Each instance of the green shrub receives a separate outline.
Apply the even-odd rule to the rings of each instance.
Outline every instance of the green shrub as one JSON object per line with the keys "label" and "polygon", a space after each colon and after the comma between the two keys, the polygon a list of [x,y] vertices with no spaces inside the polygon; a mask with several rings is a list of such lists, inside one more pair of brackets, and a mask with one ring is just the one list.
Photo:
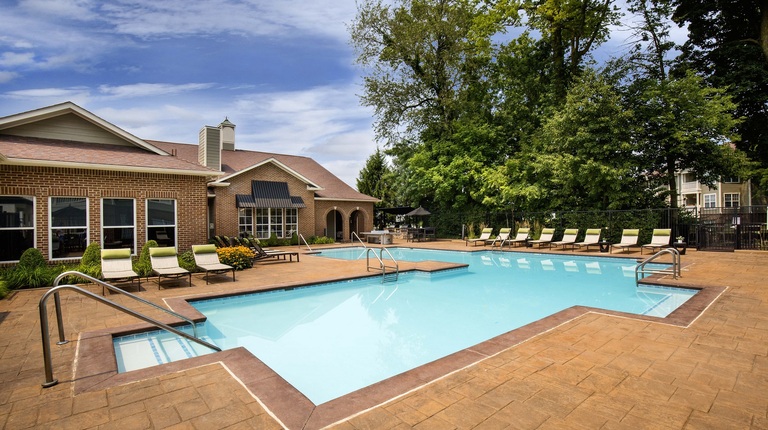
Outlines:
{"label": "green shrub", "polygon": [[[85,251],[78,266],[74,270],[98,279],[101,274],[101,249],[98,242],[93,242],[88,245]],[[81,277],[71,281],[75,282],[84,282]]]}
{"label": "green shrub", "polygon": [[198,271],[195,263],[193,251],[189,250],[179,255],[178,258],[180,267],[181,267],[191,272],[196,272]]}
{"label": "green shrub", "polygon": [[9,288],[7,287],[7,283],[4,281],[0,280],[0,299],[2,299],[6,297],[10,292]]}
{"label": "green shrub", "polygon": [[275,233],[272,233],[269,238],[265,241],[267,243],[263,246],[269,247],[280,246],[280,242]]}
{"label": "green shrub", "polygon": [[253,261],[255,254],[251,249],[244,246],[238,246],[234,247],[218,248],[216,249],[220,262],[234,267],[238,270],[241,270],[252,267]]}
{"label": "green shrub", "polygon": [[310,244],[331,244],[335,243],[334,239],[329,237],[323,236],[311,236],[308,240],[309,245]]}
{"label": "green shrub", "polygon": [[23,252],[17,265],[17,268],[32,269],[39,267],[47,266],[47,263],[41,252],[36,248],[29,248]]}
{"label": "green shrub", "polygon": [[149,253],[149,249],[153,247],[157,247],[158,243],[154,240],[150,240],[145,243],[141,250],[138,260],[134,264],[134,270],[138,275],[142,277],[146,277],[150,275],[152,270],[150,258]]}

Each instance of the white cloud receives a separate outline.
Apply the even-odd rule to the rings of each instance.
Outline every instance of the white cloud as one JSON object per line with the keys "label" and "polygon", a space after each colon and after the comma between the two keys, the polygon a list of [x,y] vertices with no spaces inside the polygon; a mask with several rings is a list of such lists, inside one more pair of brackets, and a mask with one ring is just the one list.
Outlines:
{"label": "white cloud", "polygon": [[162,95],[176,94],[203,90],[211,88],[213,84],[207,83],[171,84],[163,83],[139,83],[135,84],[117,86],[105,85],[98,86],[99,93],[106,96],[118,98],[139,97],[150,97]]}
{"label": "white cloud", "polygon": [[9,82],[13,80],[18,77],[18,74],[14,72],[6,71],[0,71],[0,84]]}
{"label": "white cloud", "polygon": [[0,56],[0,66],[5,67],[17,67],[17,66],[33,64],[35,55],[34,53],[28,52],[19,53],[13,52],[3,52]]}
{"label": "white cloud", "polygon": [[87,20],[92,19],[95,15],[92,10],[95,5],[95,1],[85,0],[22,0],[18,2],[21,9],[33,14],[39,14],[51,16],[61,19]]}

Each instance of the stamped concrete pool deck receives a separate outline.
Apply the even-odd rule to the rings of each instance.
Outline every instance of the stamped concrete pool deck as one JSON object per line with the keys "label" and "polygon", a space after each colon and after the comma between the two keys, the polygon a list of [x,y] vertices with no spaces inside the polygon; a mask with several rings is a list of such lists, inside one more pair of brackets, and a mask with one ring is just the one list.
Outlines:
{"label": "stamped concrete pool deck", "polygon": [[[38,302],[47,289],[18,291],[0,302],[0,428],[128,429],[143,428],[202,429],[232,428],[441,429],[597,429],[768,428],[768,252],[711,253],[690,251],[683,258],[683,277],[677,280],[665,275],[655,282],[705,288],[699,301],[666,319],[642,318],[577,307],[388,381],[316,407],[247,352],[238,349],[119,375],[114,372],[114,358],[109,349],[111,334],[144,328],[142,322],[68,290],[61,293],[67,344],[58,345],[52,299],[49,304],[54,376],[60,383],[45,389]],[[155,281],[143,282],[138,296],[194,317],[182,298],[225,294],[369,275],[363,262],[347,262],[302,255],[300,262],[259,261],[254,268],[237,273],[237,283],[220,276],[208,286],[200,274],[193,275],[193,287],[179,286],[159,290]],[[457,241],[395,244],[463,250],[482,250]],[[438,269],[445,266],[437,263],[401,263],[401,268]],[[175,320],[160,312],[140,307],[136,308],[169,323]],[[642,256],[636,251],[610,255],[636,259]],[[125,297],[108,293],[106,297],[127,306]],[[85,285],[90,292],[101,294],[100,286]],[[574,254],[604,255],[594,250]]]}

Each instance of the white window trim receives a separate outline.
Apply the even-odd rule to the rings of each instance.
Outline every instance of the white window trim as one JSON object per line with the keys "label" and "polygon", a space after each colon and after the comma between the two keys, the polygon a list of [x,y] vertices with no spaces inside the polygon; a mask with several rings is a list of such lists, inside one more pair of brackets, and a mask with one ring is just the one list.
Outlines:
{"label": "white window trim", "polygon": [[[702,203],[704,208],[710,208],[717,207],[717,194],[715,193],[707,193],[702,196]],[[714,197],[714,206],[708,206],[707,203],[707,197],[708,197],[710,196]]]}
{"label": "white window trim", "polygon": [[62,227],[53,227],[51,224],[53,220],[52,201],[55,198],[84,198],[86,203],[86,224],[85,229],[86,247],[89,245],[90,221],[89,215],[90,207],[90,201],[88,197],[72,196],[49,196],[48,201],[48,258],[52,261],[65,260],[80,259],[83,257],[63,257],[53,258],[53,232],[55,228],[57,229]]}
{"label": "white window trim", "polygon": [[[145,218],[146,222],[145,231],[145,244],[149,239],[149,228],[159,228],[172,227],[175,231],[173,246],[178,249],[178,201],[175,199],[149,198],[145,200]],[[174,225],[149,225],[150,217],[149,210],[149,201],[174,201]],[[134,244],[134,255],[136,255],[139,251]],[[134,204],[134,214],[136,211],[135,202]]]}
{"label": "white window trim", "polygon": [[[741,206],[740,197],[740,193],[724,193],[723,196],[723,206],[726,207],[732,208],[733,207],[739,207]],[[736,196],[736,202],[738,203],[737,206],[726,206],[727,196]]]}
{"label": "white window trim", "polygon": [[[37,209],[37,205],[36,196],[30,195],[22,195],[6,194],[1,197],[19,197],[30,198],[32,201],[32,226],[28,227],[0,227],[0,230],[6,231],[23,230],[33,230],[33,247],[37,247],[37,234],[36,223],[37,219],[36,215]],[[17,263],[21,260],[9,260],[5,261],[0,261],[0,262],[5,263]]]}
{"label": "white window trim", "polygon": [[134,229],[133,240],[133,252],[136,253],[138,252],[136,241],[137,241],[137,224],[136,219],[137,211],[136,198],[110,197],[102,197],[100,203],[100,245],[103,250],[104,248],[104,228],[125,228],[129,226],[112,226],[106,227],[104,223],[104,200],[110,199],[111,200],[131,200],[133,203],[133,211],[132,228]]}

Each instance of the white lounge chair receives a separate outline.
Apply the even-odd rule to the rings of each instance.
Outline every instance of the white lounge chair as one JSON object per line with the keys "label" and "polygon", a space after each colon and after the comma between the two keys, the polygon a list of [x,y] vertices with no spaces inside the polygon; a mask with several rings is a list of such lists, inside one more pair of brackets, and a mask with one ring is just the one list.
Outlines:
{"label": "white lounge chair", "polygon": [[551,242],[550,247],[555,246],[561,246],[564,250],[567,245],[571,245],[573,250],[574,249],[577,236],[578,236],[578,228],[573,228],[571,229],[566,229],[563,236],[561,240]]}
{"label": "white lounge chair", "polygon": [[121,249],[107,249],[101,250],[101,261],[102,279],[111,283],[122,281],[130,281],[132,286],[135,278],[138,282],[137,292],[141,290],[141,281],[139,275],[134,271],[132,266],[131,251],[128,247]]}
{"label": "white lounge chair", "polygon": [[643,249],[647,248],[653,250],[669,247],[670,245],[671,233],[671,229],[654,229],[652,234],[652,238],[650,243],[641,246],[641,254],[643,253]]}
{"label": "white lounge chair", "polygon": [[492,240],[486,240],[486,242],[492,242],[490,243],[492,247],[496,245],[497,243],[501,246],[504,242],[508,240],[511,233],[512,228],[501,228],[497,237]]}
{"label": "white lounge chair", "polygon": [[209,283],[209,276],[211,273],[216,274],[222,274],[232,270],[232,281],[235,282],[235,268],[231,266],[221,263],[216,252],[216,246],[213,244],[208,244],[206,245],[193,245],[192,248],[193,254],[197,268],[205,272],[206,285]]}
{"label": "white lounge chair", "polygon": [[481,233],[481,234],[478,238],[470,239],[466,239],[465,243],[465,247],[469,243],[473,243],[473,247],[477,245],[477,243],[481,243],[485,246],[487,240],[489,240],[494,229],[490,228],[484,228]]}
{"label": "white lounge chair", "polygon": [[162,288],[161,278],[180,278],[186,276],[188,277],[189,286],[191,287],[191,272],[179,266],[177,253],[175,247],[154,247],[149,250],[152,269],[152,274],[157,276],[158,288]]}
{"label": "white lounge chair", "polygon": [[584,245],[588,251],[590,246],[599,246],[600,244],[601,228],[594,228],[592,229],[587,229],[586,231],[584,240],[580,242],[577,242],[573,245],[580,248]]}
{"label": "white lounge chair", "polygon": [[555,232],[555,228],[543,228],[539,239],[530,241],[528,242],[535,245],[538,244],[540,249],[543,244],[547,244],[551,249],[551,243]]}
{"label": "white lounge chair", "polygon": [[[516,235],[514,239],[507,240],[506,242],[509,242],[513,247],[517,244],[525,244],[528,240],[530,232],[530,228],[524,227],[518,228],[518,230]],[[503,242],[502,245],[503,247]]]}
{"label": "white lounge chair", "polygon": [[629,248],[638,246],[639,234],[639,229],[624,229],[622,235],[621,242],[611,245],[611,252],[614,247],[623,249],[626,252]]}

